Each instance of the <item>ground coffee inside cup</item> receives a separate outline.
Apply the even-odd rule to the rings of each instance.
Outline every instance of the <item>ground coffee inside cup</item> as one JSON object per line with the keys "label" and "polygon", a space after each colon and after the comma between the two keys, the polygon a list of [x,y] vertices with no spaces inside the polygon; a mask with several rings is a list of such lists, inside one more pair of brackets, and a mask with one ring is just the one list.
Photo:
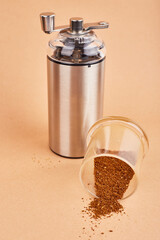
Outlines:
{"label": "ground coffee inside cup", "polygon": [[96,157],[94,160],[94,168],[95,188],[95,192],[97,197],[98,195],[98,198],[94,198],[89,204],[85,211],[92,218],[97,219],[107,215],[108,217],[112,215],[112,213],[118,213],[123,211],[123,207],[119,202],[118,200],[122,199],[124,194],[126,191],[128,187],[130,182],[134,175],[134,172],[132,168],[127,164],[121,160],[117,158],[108,156],[102,156],[100,157]]}

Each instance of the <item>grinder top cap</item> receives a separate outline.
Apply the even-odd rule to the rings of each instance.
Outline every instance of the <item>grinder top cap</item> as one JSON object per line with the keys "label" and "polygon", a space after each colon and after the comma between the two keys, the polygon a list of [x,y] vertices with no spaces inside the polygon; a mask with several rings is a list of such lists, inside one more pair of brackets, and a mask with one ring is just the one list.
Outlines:
{"label": "grinder top cap", "polygon": [[104,29],[109,27],[109,24],[103,21],[94,23],[83,23],[83,18],[78,17],[74,17],[70,19],[70,24],[62,26],[55,27],[55,13],[50,12],[40,14],[42,29],[44,32],[49,34],[58,30],[59,34],[55,38],[49,41],[49,55],[50,59],[56,61],[60,63],[71,64],[90,64],[95,63],[105,58],[105,47],[103,41],[98,39],[92,29]]}

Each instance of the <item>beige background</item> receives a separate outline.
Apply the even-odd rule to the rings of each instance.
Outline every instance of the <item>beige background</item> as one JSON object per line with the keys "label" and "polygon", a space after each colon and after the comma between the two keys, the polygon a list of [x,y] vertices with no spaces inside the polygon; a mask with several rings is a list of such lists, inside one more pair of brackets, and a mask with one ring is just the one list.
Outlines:
{"label": "beige background", "polygon": [[[160,61],[160,2],[155,0],[135,0],[131,1],[125,0],[118,1],[114,0],[77,1],[71,0],[65,1],[43,0],[9,0],[1,1],[0,19],[0,147],[0,240],[56,240],[81,239],[88,240],[91,233],[93,239],[100,239],[147,240],[151,239],[156,240],[160,238],[159,228],[160,224],[160,152],[159,139],[160,127],[160,71],[159,67]],[[107,46],[107,52],[104,115],[120,115],[129,117],[136,121],[144,128],[148,135],[150,143],[150,151],[143,164],[139,186],[134,195],[123,202],[128,216],[118,216],[102,221],[94,236],[90,229],[90,220],[84,221],[80,213],[84,205],[81,198],[88,199],[88,195],[81,186],[78,177],[81,160],[70,160],[58,157],[51,152],[48,148],[47,115],[46,49],[50,37],[41,32],[39,18],[39,13],[43,11],[52,11],[56,12],[56,25],[67,24],[71,16],[81,16],[88,22],[106,20],[110,23],[110,29],[96,32],[104,40]],[[82,227],[86,228],[83,235]],[[113,232],[109,233],[110,228]],[[105,234],[101,235],[102,230]]]}

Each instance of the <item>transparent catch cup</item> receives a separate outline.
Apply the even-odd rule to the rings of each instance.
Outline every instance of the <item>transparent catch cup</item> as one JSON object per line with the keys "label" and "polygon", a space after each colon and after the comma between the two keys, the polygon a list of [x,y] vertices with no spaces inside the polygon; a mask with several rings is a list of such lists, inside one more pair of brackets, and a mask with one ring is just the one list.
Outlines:
{"label": "transparent catch cup", "polygon": [[136,189],[139,176],[139,173],[142,161],[145,156],[149,146],[149,142],[145,133],[139,125],[127,118],[121,117],[107,117],[96,122],[90,129],[88,133],[87,140],[87,150],[83,161],[80,170],[80,180],[85,189],[95,197],[96,197],[95,187],[94,168],[94,159],[98,157],[107,156],[116,158],[126,163],[133,169],[134,173],[133,177],[130,182],[128,187],[124,194],[122,199],[123,199],[131,195]]}

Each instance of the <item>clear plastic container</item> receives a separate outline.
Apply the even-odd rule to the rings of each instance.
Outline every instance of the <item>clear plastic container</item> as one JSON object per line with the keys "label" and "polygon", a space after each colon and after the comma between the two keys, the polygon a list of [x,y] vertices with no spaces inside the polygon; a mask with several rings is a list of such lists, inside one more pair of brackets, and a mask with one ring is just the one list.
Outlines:
{"label": "clear plastic container", "polygon": [[74,35],[69,33],[68,31],[64,30],[59,33],[55,38],[50,40],[49,43],[48,54],[49,58],[53,59],[54,61],[62,63],[75,64],[92,64],[97,62],[105,58],[105,51],[106,53],[104,42],[99,39],[98,39],[96,35],[93,31],[87,32],[83,34]]}
{"label": "clear plastic container", "polygon": [[141,166],[142,161],[145,156],[149,146],[149,143],[146,135],[142,128],[130,119],[116,116],[117,117],[107,117],[96,122],[90,129],[88,133],[87,140],[87,150],[83,161],[80,170],[80,179],[82,184],[85,188],[90,193],[95,197],[97,197],[95,191],[94,165],[94,161],[95,157],[108,156],[117,158],[126,163],[133,169],[135,174],[130,182],[128,187],[126,191],[123,196],[123,199],[129,196],[134,192],[136,188],[139,175],[139,171]]}

